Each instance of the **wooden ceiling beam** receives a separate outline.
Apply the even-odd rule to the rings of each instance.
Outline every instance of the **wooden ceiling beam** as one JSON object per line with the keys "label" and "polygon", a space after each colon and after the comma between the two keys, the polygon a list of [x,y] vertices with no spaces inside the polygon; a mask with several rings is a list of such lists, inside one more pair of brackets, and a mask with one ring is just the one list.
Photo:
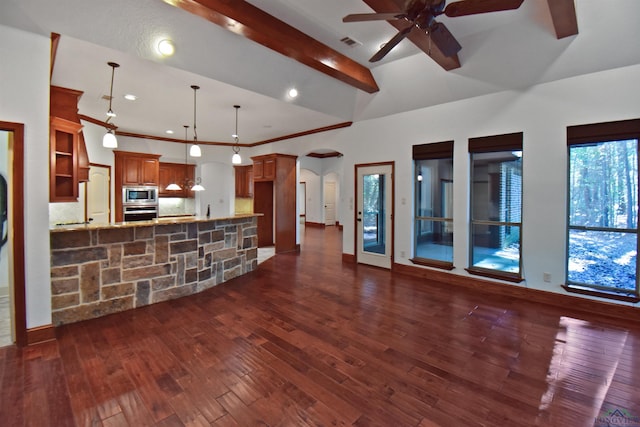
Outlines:
{"label": "wooden ceiling beam", "polygon": [[577,19],[574,0],[547,0],[556,34],[557,38],[559,39],[578,34],[578,30]]}
{"label": "wooden ceiling beam", "polygon": [[269,14],[243,0],[163,0],[167,3],[199,16],[228,30],[249,39],[345,83],[369,93],[375,93],[379,90],[371,71],[367,68],[336,51]]}

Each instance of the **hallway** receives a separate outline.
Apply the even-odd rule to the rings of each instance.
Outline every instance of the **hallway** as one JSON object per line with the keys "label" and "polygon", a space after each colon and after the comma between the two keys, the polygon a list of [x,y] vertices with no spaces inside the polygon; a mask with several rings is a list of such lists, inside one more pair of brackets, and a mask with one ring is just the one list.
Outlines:
{"label": "hallway", "polygon": [[246,426],[356,425],[361,426],[590,426],[617,410],[623,416],[640,416],[640,327],[622,327],[621,322],[513,299],[471,292],[442,284],[396,275],[381,269],[342,263],[342,234],[335,226],[322,229],[306,227],[301,254],[278,254],[263,262],[257,270],[200,294],[59,328],[57,341],[19,349],[13,346],[0,349],[0,418],[5,426],[183,426],[187,425]]}

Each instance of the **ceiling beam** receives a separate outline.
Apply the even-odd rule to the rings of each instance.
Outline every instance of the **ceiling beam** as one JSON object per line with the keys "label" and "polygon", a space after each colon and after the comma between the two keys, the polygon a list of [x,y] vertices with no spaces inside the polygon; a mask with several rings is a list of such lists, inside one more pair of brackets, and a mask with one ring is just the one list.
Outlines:
{"label": "ceiling beam", "polygon": [[163,0],[167,3],[201,17],[226,29],[260,44],[347,84],[369,93],[376,93],[379,89],[370,70],[338,52],[269,14],[243,0]]}
{"label": "ceiling beam", "polygon": [[547,0],[556,34],[557,38],[559,39],[578,34],[578,30],[577,19],[574,0]]}
{"label": "ceiling beam", "polygon": [[[413,42],[418,47],[425,52],[429,52],[429,56],[444,69],[448,71],[453,69],[460,68],[461,65],[457,54],[447,58],[434,43],[429,43],[429,39],[415,31],[412,31],[407,38]],[[404,11],[403,1],[397,0],[362,0],[375,11],[379,13],[394,12],[400,12]],[[406,27],[406,21],[402,20],[395,20],[387,22],[400,31]]]}

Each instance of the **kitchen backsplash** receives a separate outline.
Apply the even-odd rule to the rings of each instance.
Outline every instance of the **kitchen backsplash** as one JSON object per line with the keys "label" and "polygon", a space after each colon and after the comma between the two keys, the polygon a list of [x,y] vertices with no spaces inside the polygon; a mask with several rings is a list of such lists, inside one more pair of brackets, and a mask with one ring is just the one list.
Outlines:
{"label": "kitchen backsplash", "polygon": [[159,216],[190,215],[195,214],[195,198],[166,198],[162,197],[164,198],[159,198]]}
{"label": "kitchen backsplash", "polygon": [[244,214],[253,213],[253,199],[251,198],[235,198],[235,213],[238,214]]}

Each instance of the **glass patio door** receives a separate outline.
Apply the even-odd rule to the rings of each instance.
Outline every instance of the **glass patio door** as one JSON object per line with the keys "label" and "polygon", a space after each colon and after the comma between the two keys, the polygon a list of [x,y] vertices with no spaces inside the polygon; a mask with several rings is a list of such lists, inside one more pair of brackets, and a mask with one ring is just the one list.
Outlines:
{"label": "glass patio door", "polygon": [[357,199],[356,228],[357,262],[390,269],[392,257],[391,251],[392,245],[392,191],[393,185],[392,164],[370,166],[357,166]]}

